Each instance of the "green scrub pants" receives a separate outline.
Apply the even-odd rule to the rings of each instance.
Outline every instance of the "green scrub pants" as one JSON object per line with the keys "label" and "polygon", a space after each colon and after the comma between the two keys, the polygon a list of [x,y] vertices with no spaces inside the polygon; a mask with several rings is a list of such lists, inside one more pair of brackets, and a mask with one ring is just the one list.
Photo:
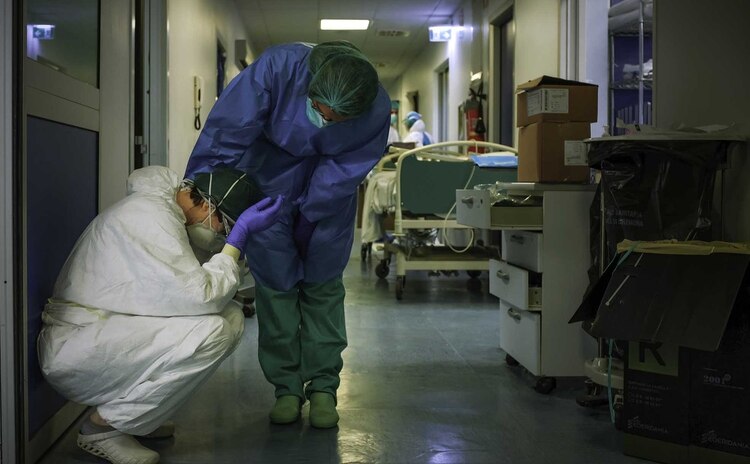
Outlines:
{"label": "green scrub pants", "polygon": [[295,395],[303,399],[315,392],[327,392],[336,397],[336,391],[340,383],[339,374],[343,366],[341,354],[347,345],[344,310],[345,291],[341,277],[322,283],[299,283],[295,289],[283,292],[256,284],[256,307],[259,331],[259,341],[258,354],[261,367],[267,380],[274,385],[276,397],[287,395]]}

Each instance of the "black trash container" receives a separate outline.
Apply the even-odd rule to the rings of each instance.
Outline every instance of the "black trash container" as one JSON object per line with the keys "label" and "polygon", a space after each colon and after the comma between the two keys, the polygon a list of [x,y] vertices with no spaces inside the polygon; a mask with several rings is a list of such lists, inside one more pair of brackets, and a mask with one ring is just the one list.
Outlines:
{"label": "black trash container", "polygon": [[[620,138],[609,141],[605,139],[590,142],[589,159],[590,166],[601,171],[601,181],[598,194],[603,196],[604,226],[607,252],[604,256],[605,261],[614,256],[617,243],[624,239],[637,240],[711,240],[713,198],[716,170],[724,162],[729,142],[710,140],[630,140]],[[599,210],[598,195],[592,207],[592,225],[601,219],[593,216]],[[600,241],[598,237],[592,237],[592,246],[597,248]]]}

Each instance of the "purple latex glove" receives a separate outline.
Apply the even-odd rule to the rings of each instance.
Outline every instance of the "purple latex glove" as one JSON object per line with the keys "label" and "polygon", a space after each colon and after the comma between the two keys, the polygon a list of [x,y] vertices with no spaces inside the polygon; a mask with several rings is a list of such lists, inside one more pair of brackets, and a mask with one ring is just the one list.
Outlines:
{"label": "purple latex glove", "polygon": [[264,198],[252,206],[248,208],[241,214],[232,228],[226,240],[226,243],[233,246],[242,251],[244,250],[249,234],[252,233],[265,230],[276,222],[280,213],[284,197],[280,195],[274,201],[269,197]]}
{"label": "purple latex glove", "polygon": [[311,238],[317,224],[311,222],[301,213],[299,213],[296,219],[293,232],[293,238],[299,253],[303,260],[306,259]]}

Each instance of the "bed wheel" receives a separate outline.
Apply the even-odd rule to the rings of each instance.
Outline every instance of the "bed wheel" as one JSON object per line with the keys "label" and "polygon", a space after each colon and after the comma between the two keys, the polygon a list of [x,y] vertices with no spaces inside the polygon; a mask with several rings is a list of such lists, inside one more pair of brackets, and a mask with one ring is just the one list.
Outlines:
{"label": "bed wheel", "polygon": [[378,278],[383,279],[387,277],[389,273],[389,269],[388,265],[385,261],[381,261],[375,268],[375,272]]}
{"label": "bed wheel", "polygon": [[468,276],[471,278],[475,279],[481,276],[481,271],[473,270],[470,270],[466,271]]}
{"label": "bed wheel", "polygon": [[403,299],[403,295],[405,284],[406,277],[405,276],[401,276],[396,278],[396,287],[395,292],[396,298],[397,300],[401,300]]}

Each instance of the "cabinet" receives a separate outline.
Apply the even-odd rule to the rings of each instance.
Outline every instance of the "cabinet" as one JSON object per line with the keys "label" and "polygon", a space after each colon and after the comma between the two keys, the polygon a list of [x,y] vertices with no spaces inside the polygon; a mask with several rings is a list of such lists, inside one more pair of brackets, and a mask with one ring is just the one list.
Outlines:
{"label": "cabinet", "polygon": [[612,135],[622,135],[625,131],[616,128],[618,119],[627,124],[652,124],[652,87],[654,71],[652,55],[652,12],[653,6],[651,0],[613,0],[609,15],[609,62],[610,72],[609,95],[609,127]]}
{"label": "cabinet", "polygon": [[519,363],[538,378],[537,390],[546,393],[554,387],[554,376],[584,376],[584,361],[596,355],[596,341],[582,330],[580,324],[567,323],[581,301],[588,284],[588,269],[590,265],[589,230],[589,211],[594,195],[594,186],[565,184],[501,183],[497,187],[521,198],[536,197],[531,206],[494,206],[489,191],[473,190],[457,190],[457,222],[468,226],[502,231],[502,260],[490,260],[490,292],[499,298],[500,346],[508,355],[507,360],[510,364]]}

